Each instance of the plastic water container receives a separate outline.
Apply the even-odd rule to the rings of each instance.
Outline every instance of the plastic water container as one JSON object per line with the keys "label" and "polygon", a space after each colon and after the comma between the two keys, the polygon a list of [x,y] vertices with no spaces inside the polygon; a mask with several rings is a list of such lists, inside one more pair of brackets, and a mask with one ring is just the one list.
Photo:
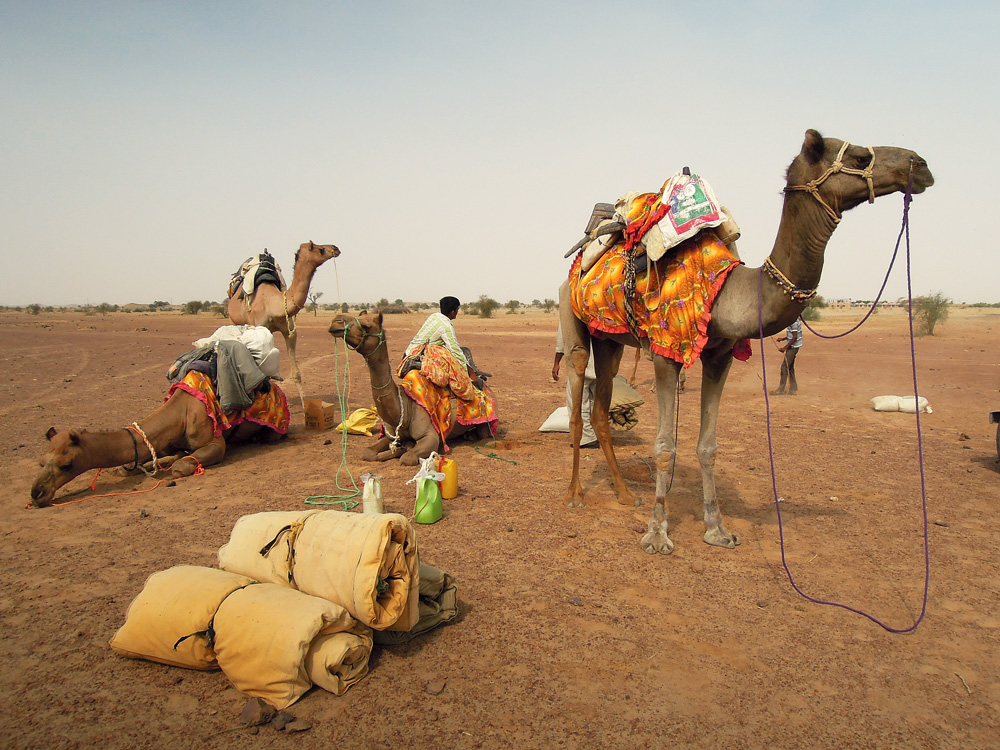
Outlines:
{"label": "plastic water container", "polygon": [[443,499],[451,499],[456,497],[458,493],[458,472],[456,462],[452,459],[442,457],[439,461],[438,471],[442,472],[446,476],[439,484],[440,491]]}
{"label": "plastic water container", "polygon": [[426,524],[431,524],[441,519],[443,515],[443,508],[441,492],[437,482],[430,478],[421,478],[418,482],[414,515],[414,520],[419,523]]}
{"label": "plastic water container", "polygon": [[367,473],[364,477],[363,498],[363,513],[368,514],[381,514],[384,512],[383,507],[383,500],[381,484],[381,477]]}

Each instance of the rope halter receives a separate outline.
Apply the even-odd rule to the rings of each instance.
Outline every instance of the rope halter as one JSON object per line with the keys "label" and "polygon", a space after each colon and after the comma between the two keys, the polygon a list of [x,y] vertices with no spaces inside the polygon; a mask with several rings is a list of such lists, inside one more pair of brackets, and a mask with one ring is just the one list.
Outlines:
{"label": "rope halter", "polygon": [[[352,322],[348,322],[344,329],[343,333],[344,341],[347,346],[363,356],[364,359],[369,359],[379,347],[385,344],[385,332],[381,330],[377,333],[373,333],[369,331],[362,325],[356,316]],[[352,346],[347,339],[347,334],[351,327],[356,323],[363,335],[357,346]],[[368,337],[377,337],[378,343],[370,351],[366,353],[361,350]]]}
{"label": "rope halter", "polygon": [[869,164],[863,169],[845,167],[842,160],[844,154],[851,144],[845,141],[832,165],[820,176],[804,185],[786,186],[783,192],[802,191],[810,193],[817,199],[827,213],[833,220],[835,224],[839,224],[841,216],[825,202],[818,190],[819,186],[830,176],[837,173],[856,175],[867,181],[869,196],[868,202],[873,203],[875,199],[873,183],[873,171],[875,160],[875,153],[873,147],[869,146],[866,147],[872,157]]}

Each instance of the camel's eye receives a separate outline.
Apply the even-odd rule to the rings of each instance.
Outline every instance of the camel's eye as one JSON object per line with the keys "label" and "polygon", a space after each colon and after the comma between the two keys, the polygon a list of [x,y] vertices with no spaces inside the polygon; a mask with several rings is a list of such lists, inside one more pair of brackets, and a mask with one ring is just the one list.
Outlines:
{"label": "camel's eye", "polygon": [[866,153],[855,157],[855,160],[858,168],[866,168],[870,163],[872,158],[870,154]]}
{"label": "camel's eye", "polygon": [[68,472],[72,470],[72,462],[71,462],[64,465],[61,465],[57,467],[60,471],[64,472]]}

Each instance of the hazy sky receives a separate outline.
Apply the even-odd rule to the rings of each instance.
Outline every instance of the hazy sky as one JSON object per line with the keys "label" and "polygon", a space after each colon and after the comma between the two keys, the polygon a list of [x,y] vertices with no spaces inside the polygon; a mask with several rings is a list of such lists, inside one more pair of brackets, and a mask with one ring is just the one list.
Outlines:
{"label": "hazy sky", "polygon": [[[326,303],[489,295],[500,301],[554,298],[570,264],[562,256],[580,237],[594,203],[635,190],[654,190],[685,164],[707,178],[741,225],[743,261],[758,266],[770,250],[777,227],[785,169],[799,149],[807,127],[854,143],[911,147],[927,160],[938,182],[910,207],[914,294],[941,292],[957,301],[999,301],[995,173],[1000,163],[991,145],[1000,129],[997,76],[1000,5],[994,2],[511,2],[188,2],[0,0],[0,140],[3,156],[0,172],[0,305],[222,300],[232,272],[248,257],[268,247],[290,280],[294,250],[304,241],[337,244],[343,255],[319,269],[312,285]],[[898,194],[849,212],[829,245],[820,293],[829,298],[873,298],[881,284],[900,225],[903,198]],[[887,290],[891,300],[905,293],[905,265],[900,261]]]}

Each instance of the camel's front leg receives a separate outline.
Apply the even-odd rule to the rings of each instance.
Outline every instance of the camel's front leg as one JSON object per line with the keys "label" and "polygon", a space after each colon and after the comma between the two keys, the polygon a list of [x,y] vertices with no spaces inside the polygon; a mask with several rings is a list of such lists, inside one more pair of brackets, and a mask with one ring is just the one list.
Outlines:
{"label": "camel's front leg", "polygon": [[697,452],[702,471],[703,487],[703,509],[706,528],[704,541],[713,545],[731,549],[740,544],[740,539],[725,528],[717,497],[714,470],[717,447],[717,423],[721,397],[732,361],[731,347],[718,357],[702,353],[703,375],[701,398],[701,424]]}
{"label": "camel's front leg", "polygon": [[377,457],[384,452],[390,446],[392,439],[388,435],[384,435],[370,446],[362,450],[361,455],[361,460],[366,461],[386,460]]}
{"label": "camel's front leg", "polygon": [[647,532],[640,541],[641,548],[648,553],[670,554],[675,546],[668,536],[667,494],[675,468],[676,446],[674,439],[674,423],[676,412],[676,389],[681,364],[654,353],[653,357],[658,410],[658,429],[654,447],[654,454],[656,466],[656,480],[655,497]]}
{"label": "camel's front leg", "polygon": [[206,444],[200,447],[188,455],[177,460],[173,463],[170,476],[174,479],[193,475],[199,466],[205,467],[217,464],[223,460],[226,449],[225,438],[221,437],[214,437]]}
{"label": "camel's front leg", "polygon": [[642,500],[630,490],[626,484],[615,455],[612,442],[609,418],[609,410],[613,388],[613,380],[618,368],[623,351],[623,345],[606,339],[592,339],[593,354],[595,358],[596,385],[594,402],[591,415],[591,423],[605,456],[615,489],[618,504],[638,506],[642,505]]}
{"label": "camel's front leg", "polygon": [[570,389],[569,420],[570,434],[573,451],[573,462],[571,480],[566,499],[567,507],[584,507],[582,487],[579,479],[580,457],[580,446],[583,430],[583,423],[581,414],[585,372],[589,358],[589,350],[578,344],[569,349],[567,359],[569,363],[566,371]]}
{"label": "camel's front leg", "polygon": [[418,465],[419,461],[428,457],[433,452],[441,452],[441,439],[437,432],[431,427],[426,433],[416,438],[416,442],[413,448],[406,451],[402,456],[400,460],[403,465],[412,466]]}
{"label": "camel's front leg", "polygon": [[290,359],[291,377],[295,383],[300,397],[300,404],[304,410],[304,391],[302,385],[302,381],[301,372],[298,365],[295,352],[296,344],[296,332],[290,333],[282,329],[282,333],[286,344],[286,349]]}

